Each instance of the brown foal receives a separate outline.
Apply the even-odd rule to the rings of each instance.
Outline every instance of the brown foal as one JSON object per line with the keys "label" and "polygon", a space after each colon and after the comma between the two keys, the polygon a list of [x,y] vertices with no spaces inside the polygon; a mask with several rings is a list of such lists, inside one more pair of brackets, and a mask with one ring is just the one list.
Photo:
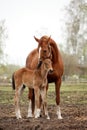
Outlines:
{"label": "brown foal", "polygon": [[[30,70],[27,68],[22,68],[18,70],[13,74],[12,81],[13,89],[15,89],[15,95],[14,99],[15,103],[15,110],[17,119],[22,118],[21,116],[19,103],[19,99],[24,89],[24,86],[27,86],[28,88],[29,90],[29,88],[34,89],[35,97],[35,113],[34,111],[35,118],[41,117],[40,116],[40,103],[39,99],[41,95],[43,105],[44,107],[45,114],[47,117],[47,119],[51,119],[50,118],[48,114],[47,105],[47,98],[46,100],[47,90],[46,88],[47,84],[47,76],[48,72],[52,72],[53,71],[52,64],[50,59],[46,59],[44,60],[43,60],[35,70]],[[28,113],[28,117],[32,117],[33,115],[32,116],[31,104],[31,100],[29,100],[29,106]]]}

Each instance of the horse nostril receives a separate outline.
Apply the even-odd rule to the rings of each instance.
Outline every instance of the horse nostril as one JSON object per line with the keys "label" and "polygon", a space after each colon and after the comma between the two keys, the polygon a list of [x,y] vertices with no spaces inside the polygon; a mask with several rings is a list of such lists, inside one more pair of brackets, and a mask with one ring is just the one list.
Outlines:
{"label": "horse nostril", "polygon": [[44,50],[44,53],[46,53],[46,50]]}
{"label": "horse nostril", "polygon": [[50,69],[48,73],[51,74],[53,71],[53,69]]}

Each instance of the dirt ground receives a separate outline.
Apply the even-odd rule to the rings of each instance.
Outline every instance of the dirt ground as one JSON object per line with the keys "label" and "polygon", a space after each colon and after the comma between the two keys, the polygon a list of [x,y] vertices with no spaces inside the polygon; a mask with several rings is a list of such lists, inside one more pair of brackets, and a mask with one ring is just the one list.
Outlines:
{"label": "dirt ground", "polygon": [[65,104],[61,104],[61,109],[63,118],[62,120],[58,120],[57,118],[56,111],[56,107],[55,105],[51,105],[48,107],[49,113],[51,119],[49,120],[47,120],[45,116],[42,113],[42,116],[38,119],[30,118],[26,118],[27,112],[27,106],[23,105],[21,107],[22,116],[23,118],[19,120],[16,119],[14,111],[14,105],[1,104],[0,107],[0,130],[87,130],[87,105],[73,105]]}

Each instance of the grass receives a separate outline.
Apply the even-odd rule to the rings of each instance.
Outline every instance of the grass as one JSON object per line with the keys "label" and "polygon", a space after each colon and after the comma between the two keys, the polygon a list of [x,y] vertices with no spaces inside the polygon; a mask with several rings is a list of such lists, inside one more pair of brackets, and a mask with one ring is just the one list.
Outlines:
{"label": "grass", "polygon": [[[75,85],[71,84],[73,85],[68,85],[63,83],[61,87],[60,96],[61,94],[61,103],[64,104],[72,104],[70,103],[75,104],[87,104],[87,86],[83,84],[84,85]],[[11,86],[0,86],[0,104],[14,104],[14,100],[13,99],[15,91],[13,90],[12,90]],[[50,84],[49,86],[47,100],[48,98],[48,104],[55,104],[55,96],[56,98],[55,92],[55,88],[54,84]],[[22,97],[21,102],[23,104],[28,104],[28,95],[27,97],[28,93],[28,91],[26,88]]]}
{"label": "grass", "polygon": [[[63,83],[60,90],[61,102],[63,104],[72,104],[70,103],[75,104],[87,104],[87,85],[83,84],[84,85],[78,84],[79,85],[75,84],[77,85],[73,84],[75,85],[71,84],[72,85],[65,84]],[[55,96],[56,98],[55,92],[55,88],[54,84],[51,84],[49,88],[48,95],[48,100],[49,104],[55,104]]]}

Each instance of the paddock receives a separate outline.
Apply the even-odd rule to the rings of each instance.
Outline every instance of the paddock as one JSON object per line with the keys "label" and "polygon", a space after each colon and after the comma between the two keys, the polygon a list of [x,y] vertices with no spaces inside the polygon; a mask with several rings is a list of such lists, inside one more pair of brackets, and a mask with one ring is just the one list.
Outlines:
{"label": "paddock", "polygon": [[51,129],[55,130],[59,129],[60,130],[86,130],[87,128],[87,89],[87,85],[86,83],[80,84],[71,84],[63,83],[61,87],[61,93],[60,91],[61,97],[61,106],[63,119],[62,120],[58,120],[58,118],[56,114],[55,94],[55,89],[54,84],[50,84],[48,92],[48,106],[49,114],[51,119],[49,120],[46,119],[42,113],[42,115],[41,117],[37,119],[31,118],[26,118],[28,105],[28,99],[27,95],[28,93],[27,88],[25,91],[22,97],[21,102],[21,106],[23,119],[19,120],[16,119],[14,111],[14,103],[13,99],[14,95],[14,92],[9,84],[9,86],[0,86],[0,130],[11,130],[9,129],[16,130],[53,130]]}

